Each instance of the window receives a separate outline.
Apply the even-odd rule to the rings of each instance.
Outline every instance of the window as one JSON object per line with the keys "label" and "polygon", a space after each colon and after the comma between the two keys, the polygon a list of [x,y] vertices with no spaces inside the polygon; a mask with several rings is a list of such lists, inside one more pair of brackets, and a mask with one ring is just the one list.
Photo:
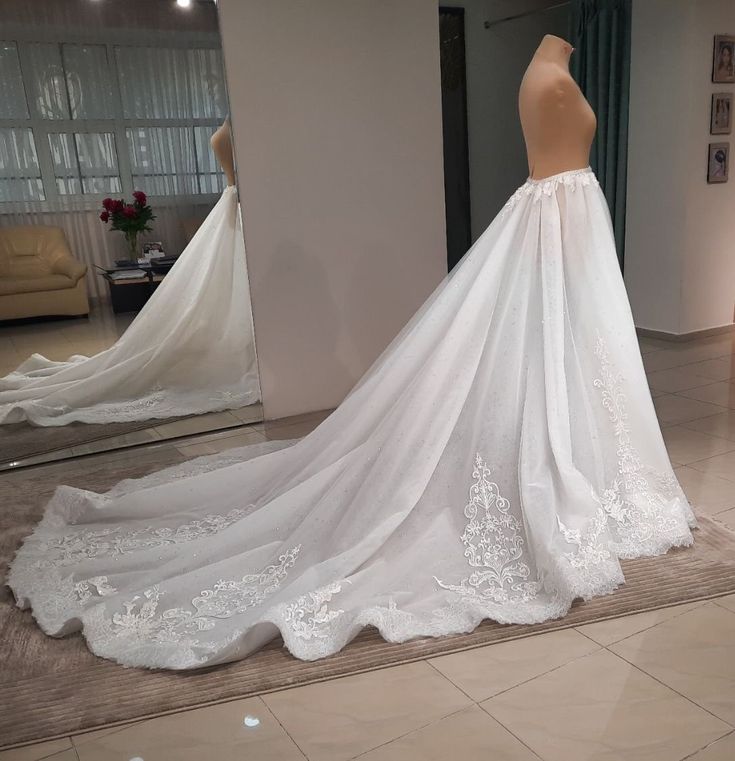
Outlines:
{"label": "window", "polygon": [[139,188],[152,196],[195,196],[221,192],[225,182],[208,142],[228,110],[219,48],[185,47],[154,48],[130,45],[55,43],[16,40],[0,42],[0,202],[37,201],[52,203],[63,198],[91,196],[95,205],[101,195],[129,194]]}

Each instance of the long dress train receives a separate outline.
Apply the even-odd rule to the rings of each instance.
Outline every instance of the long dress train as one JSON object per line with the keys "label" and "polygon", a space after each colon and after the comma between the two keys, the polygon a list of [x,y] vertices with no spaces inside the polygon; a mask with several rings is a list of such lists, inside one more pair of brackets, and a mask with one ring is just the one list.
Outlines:
{"label": "long dress train", "polygon": [[30,606],[43,631],[57,636],[81,629],[92,652],[127,665],[187,669],[243,658],[280,633],[288,649],[300,659],[316,659],[338,651],[368,624],[377,627],[384,638],[397,643],[418,636],[469,632],[486,618],[505,623],[531,623],[565,615],[574,599],[611,593],[623,580],[619,558],[656,555],[692,542],[693,514],[672,472],[647,387],[629,306],[618,266],[607,205],[591,169],[526,182],[331,417],[298,443],[265,454],[259,445],[196,460],[142,479],[121,482],[106,495],[60,486],[39,526],[19,551],[8,579],[20,606]]}
{"label": "long dress train", "polygon": [[26,420],[38,426],[62,426],[74,421],[100,423],[142,420],[203,413],[239,407],[256,402],[260,398],[244,246],[236,189],[229,185],[169,273],[122,336],[112,347],[88,358],[77,354],[64,362],[53,362],[36,353],[0,382],[0,423],[14,423]]}

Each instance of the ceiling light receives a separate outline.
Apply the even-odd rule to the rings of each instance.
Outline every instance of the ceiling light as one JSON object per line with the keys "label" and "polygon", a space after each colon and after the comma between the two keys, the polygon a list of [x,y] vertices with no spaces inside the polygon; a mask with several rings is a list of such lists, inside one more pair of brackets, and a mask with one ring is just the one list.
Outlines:
{"label": "ceiling light", "polygon": [[191,0],[176,0],[177,5],[183,8],[188,8],[191,4]]}

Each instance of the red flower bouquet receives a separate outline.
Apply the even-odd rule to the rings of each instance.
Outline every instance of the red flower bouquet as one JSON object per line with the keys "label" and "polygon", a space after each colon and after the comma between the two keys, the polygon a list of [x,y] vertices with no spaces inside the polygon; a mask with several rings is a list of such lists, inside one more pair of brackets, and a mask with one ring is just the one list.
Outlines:
{"label": "red flower bouquet", "polygon": [[152,231],[152,227],[148,224],[156,218],[147,202],[147,195],[142,191],[138,190],[133,193],[133,203],[128,203],[118,199],[105,198],[102,203],[103,210],[100,214],[101,221],[105,223],[111,222],[111,230],[117,230],[124,233],[130,253],[130,257],[134,262],[138,257],[138,235],[142,232]]}

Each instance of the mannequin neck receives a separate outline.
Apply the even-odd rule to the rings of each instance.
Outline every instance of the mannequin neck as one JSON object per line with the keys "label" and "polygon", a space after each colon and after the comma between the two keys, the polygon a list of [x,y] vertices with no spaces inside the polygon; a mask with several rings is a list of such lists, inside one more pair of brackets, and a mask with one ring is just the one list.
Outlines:
{"label": "mannequin neck", "polygon": [[543,38],[534,56],[536,59],[556,64],[568,70],[569,61],[573,48],[571,44],[561,38],[553,35],[547,34]]}

